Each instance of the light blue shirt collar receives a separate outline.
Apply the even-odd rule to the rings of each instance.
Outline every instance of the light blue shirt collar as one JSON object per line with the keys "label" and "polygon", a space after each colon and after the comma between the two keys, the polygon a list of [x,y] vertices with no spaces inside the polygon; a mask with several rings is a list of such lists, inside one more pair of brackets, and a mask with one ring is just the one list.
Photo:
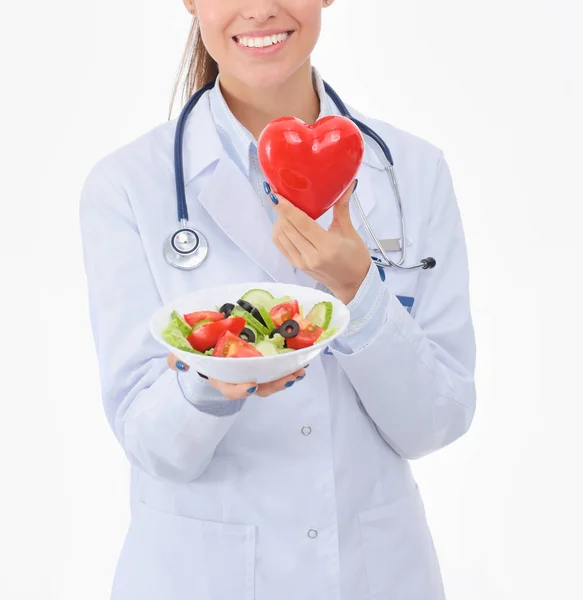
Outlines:
{"label": "light blue shirt collar", "polygon": [[[228,106],[220,89],[219,82],[220,75],[217,75],[214,87],[209,91],[210,110],[223,143],[228,147],[228,151],[231,156],[239,165],[247,177],[249,177],[251,153],[257,154],[257,142],[252,135],[235,117]],[[314,86],[320,100],[320,111],[318,119],[333,114],[330,110],[330,100],[325,92],[323,80],[316,68],[312,66],[312,75]]]}

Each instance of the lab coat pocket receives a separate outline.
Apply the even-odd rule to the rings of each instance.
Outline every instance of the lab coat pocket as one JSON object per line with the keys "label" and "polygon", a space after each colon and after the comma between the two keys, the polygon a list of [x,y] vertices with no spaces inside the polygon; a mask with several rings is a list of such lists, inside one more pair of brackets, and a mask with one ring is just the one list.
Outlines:
{"label": "lab coat pocket", "polygon": [[444,600],[441,578],[433,544],[427,525],[421,499],[416,492],[389,504],[374,508],[359,514],[359,525],[369,590],[369,600],[421,600]]}
{"label": "lab coat pocket", "polygon": [[158,510],[141,502],[137,504],[116,571],[111,600],[224,600],[254,600],[255,540],[255,526],[201,520]]}

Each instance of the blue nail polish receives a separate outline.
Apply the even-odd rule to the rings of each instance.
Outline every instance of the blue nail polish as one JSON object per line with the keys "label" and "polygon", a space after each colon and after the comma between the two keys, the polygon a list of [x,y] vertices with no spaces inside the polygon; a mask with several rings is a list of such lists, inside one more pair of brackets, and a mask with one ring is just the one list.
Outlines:
{"label": "blue nail polish", "polygon": [[180,370],[181,371],[185,371],[186,369],[186,368],[185,364],[181,361],[177,361],[176,364],[176,368]]}
{"label": "blue nail polish", "polygon": [[292,386],[296,382],[292,381],[288,381],[285,385],[286,388],[288,388]]}
{"label": "blue nail polish", "polygon": [[384,282],[386,278],[384,267],[379,264],[378,264],[381,260],[376,257],[372,256],[372,260],[374,261],[376,265],[382,282]]}
{"label": "blue nail polish", "polygon": [[249,388],[247,391],[248,394],[253,394],[257,391],[258,387],[259,386],[256,386]]}
{"label": "blue nail polish", "polygon": [[305,376],[298,376],[296,379],[296,381],[302,381],[300,380],[304,379]]}
{"label": "blue nail polish", "polygon": [[358,179],[355,180],[354,188],[352,193],[354,193],[355,192],[358,185]]}
{"label": "blue nail polish", "polygon": [[274,205],[277,205],[279,202],[276,196],[272,193],[271,192],[270,197]]}
{"label": "blue nail polish", "polygon": [[269,184],[265,181],[263,183],[263,187],[266,194],[270,194],[271,193],[271,189]]}

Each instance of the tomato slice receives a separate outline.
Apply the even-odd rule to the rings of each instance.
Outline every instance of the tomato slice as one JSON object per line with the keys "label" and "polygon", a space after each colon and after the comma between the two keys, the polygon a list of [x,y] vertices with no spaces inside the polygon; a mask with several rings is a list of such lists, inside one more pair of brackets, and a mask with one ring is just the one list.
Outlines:
{"label": "tomato slice", "polygon": [[297,336],[290,338],[286,338],[286,343],[287,347],[296,350],[312,346],[317,340],[323,332],[323,329],[311,323],[305,319],[298,313],[293,316],[293,318],[300,326],[300,331]]}
{"label": "tomato slice", "polygon": [[246,325],[246,320],[242,317],[233,317],[212,322],[201,326],[194,330],[187,338],[188,341],[192,347],[200,352],[204,352],[215,346],[223,333],[230,332],[237,337]]}
{"label": "tomato slice", "polygon": [[295,314],[299,314],[299,305],[297,299],[292,301],[286,302],[277,305],[272,308],[269,314],[273,321],[276,328],[281,326],[285,321],[293,318]]}
{"label": "tomato slice", "polygon": [[214,348],[213,356],[220,357],[226,357],[235,358],[263,356],[256,348],[230,331],[227,331],[222,334]]}
{"label": "tomato slice", "polygon": [[222,320],[226,317],[223,313],[212,311],[198,311],[183,315],[184,319],[191,327],[202,320],[217,321]]}

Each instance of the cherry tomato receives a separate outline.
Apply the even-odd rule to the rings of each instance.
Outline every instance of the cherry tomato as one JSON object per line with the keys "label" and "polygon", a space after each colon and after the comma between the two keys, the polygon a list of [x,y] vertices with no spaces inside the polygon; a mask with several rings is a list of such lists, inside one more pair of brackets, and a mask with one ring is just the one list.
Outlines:
{"label": "cherry tomato", "polygon": [[195,350],[202,352],[214,347],[223,333],[230,332],[237,337],[246,325],[246,320],[242,317],[232,317],[234,318],[223,319],[203,325],[193,331],[186,339]]}
{"label": "cherry tomato", "polygon": [[273,321],[276,328],[281,326],[284,321],[292,319],[294,315],[299,313],[299,305],[297,299],[292,301],[286,302],[277,305],[272,308],[269,314]]}
{"label": "cherry tomato", "polygon": [[293,319],[300,325],[300,331],[297,336],[290,338],[286,338],[286,347],[296,350],[308,347],[314,345],[317,340],[323,332],[323,329],[311,323],[305,319],[298,313],[293,316]]}
{"label": "cherry tomato", "polygon": [[224,332],[216,343],[212,356],[223,357],[237,358],[262,356],[262,354],[253,346],[230,331]]}
{"label": "cherry tomato", "polygon": [[222,320],[226,317],[223,313],[212,311],[198,311],[183,315],[184,319],[191,327],[202,320],[217,321]]}

